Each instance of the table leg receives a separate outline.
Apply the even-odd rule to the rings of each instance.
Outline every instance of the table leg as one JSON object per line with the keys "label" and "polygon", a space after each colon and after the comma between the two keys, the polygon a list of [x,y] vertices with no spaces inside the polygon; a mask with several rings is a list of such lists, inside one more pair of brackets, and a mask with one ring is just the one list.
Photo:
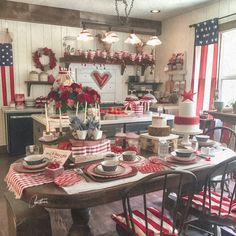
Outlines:
{"label": "table leg", "polygon": [[71,209],[71,214],[73,221],[73,223],[71,227],[69,232],[69,236],[91,236],[92,234],[90,230],[89,223],[88,225],[90,214],[90,209],[88,208],[84,208],[80,209]]}

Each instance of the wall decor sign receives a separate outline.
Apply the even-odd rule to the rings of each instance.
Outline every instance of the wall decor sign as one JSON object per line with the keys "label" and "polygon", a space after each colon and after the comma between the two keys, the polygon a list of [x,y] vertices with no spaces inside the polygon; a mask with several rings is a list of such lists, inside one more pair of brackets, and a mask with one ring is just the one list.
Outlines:
{"label": "wall decor sign", "polygon": [[105,72],[101,74],[101,73],[97,71],[93,71],[91,74],[91,76],[95,82],[99,87],[101,89],[103,88],[108,81],[112,76],[110,72]]}

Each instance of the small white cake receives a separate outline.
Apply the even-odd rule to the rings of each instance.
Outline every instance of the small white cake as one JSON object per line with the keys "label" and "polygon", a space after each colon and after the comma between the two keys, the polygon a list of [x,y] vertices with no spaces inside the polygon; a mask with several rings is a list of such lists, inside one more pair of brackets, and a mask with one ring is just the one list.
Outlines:
{"label": "small white cake", "polygon": [[170,128],[171,127],[167,126],[167,122],[165,118],[165,117],[155,115],[155,116],[152,117],[152,126],[151,124],[148,128],[148,131],[149,135],[154,136],[168,136],[170,133]]}

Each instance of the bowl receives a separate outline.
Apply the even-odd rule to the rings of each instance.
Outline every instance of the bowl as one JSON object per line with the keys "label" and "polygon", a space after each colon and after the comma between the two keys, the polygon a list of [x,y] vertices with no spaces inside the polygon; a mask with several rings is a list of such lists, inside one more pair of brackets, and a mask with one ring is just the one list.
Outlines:
{"label": "bowl", "polygon": [[104,154],[104,160],[115,160],[116,158],[116,154],[112,152],[107,152],[109,153]]}
{"label": "bowl", "polygon": [[193,151],[188,149],[176,149],[175,151],[177,156],[180,157],[190,157],[192,155]]}
{"label": "bowl", "polygon": [[101,164],[104,171],[115,171],[117,169],[118,163],[117,161],[111,160],[104,160],[106,161],[102,161]]}
{"label": "bowl", "polygon": [[207,135],[197,135],[195,136],[198,142],[207,142],[210,137]]}
{"label": "bowl", "polygon": [[122,153],[123,159],[123,161],[131,161],[135,160],[136,156],[136,152],[134,151],[126,151]]}
{"label": "bowl", "polygon": [[28,155],[30,156],[26,156],[24,159],[25,162],[29,165],[37,165],[43,163],[44,159],[45,158],[41,155]]}

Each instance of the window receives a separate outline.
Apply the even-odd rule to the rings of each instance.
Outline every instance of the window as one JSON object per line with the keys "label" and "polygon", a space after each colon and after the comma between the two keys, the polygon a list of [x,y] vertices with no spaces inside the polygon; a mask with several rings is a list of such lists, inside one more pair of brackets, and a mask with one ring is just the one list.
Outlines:
{"label": "window", "polygon": [[220,98],[223,102],[224,100],[225,105],[230,105],[232,101],[236,100],[236,29],[233,29],[228,31],[222,32],[221,37],[220,61],[219,68],[219,82]]}

